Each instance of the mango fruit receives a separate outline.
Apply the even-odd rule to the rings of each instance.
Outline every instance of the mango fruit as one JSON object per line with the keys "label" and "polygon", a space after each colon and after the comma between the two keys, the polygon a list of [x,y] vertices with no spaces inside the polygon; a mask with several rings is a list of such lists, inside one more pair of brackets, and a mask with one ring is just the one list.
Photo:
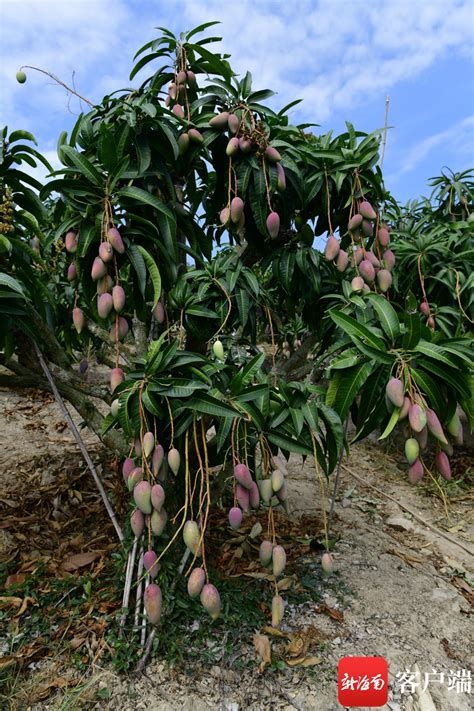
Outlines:
{"label": "mango fruit", "polygon": [[355,267],[356,266],[358,266],[364,257],[364,253],[362,248],[360,247],[356,247],[356,249],[352,252],[351,259],[351,265]]}
{"label": "mango fruit", "polygon": [[76,230],[69,230],[65,236],[65,248],[68,253],[74,253],[77,251],[78,243],[78,236]]}
{"label": "mango fruit", "polygon": [[414,438],[408,438],[405,443],[405,455],[408,462],[411,465],[418,459],[419,455],[419,445],[418,441]]}
{"label": "mango fruit", "polygon": [[188,579],[188,593],[189,597],[197,597],[200,595],[206,581],[206,574],[203,568],[194,568],[191,572],[191,574]]}
{"label": "mango fruit", "polygon": [[200,595],[200,599],[201,603],[205,609],[210,615],[213,620],[215,620],[219,617],[221,610],[221,602],[219,593],[217,589],[214,585],[207,583],[203,588]]}
{"label": "mango fruit", "polygon": [[329,575],[333,572],[333,559],[332,555],[328,552],[326,552],[322,554],[321,561],[321,565],[324,572],[325,573]]}
{"label": "mango fruit", "polygon": [[426,449],[428,441],[428,431],[427,427],[423,427],[421,431],[419,432],[415,432],[415,438],[419,444],[421,450],[422,450]]}
{"label": "mango fruit", "polygon": [[415,432],[420,432],[427,424],[427,416],[425,410],[417,403],[413,403],[409,409],[408,417],[411,429]]}
{"label": "mango fruit", "polygon": [[388,398],[392,403],[396,407],[402,407],[404,403],[404,387],[403,383],[400,379],[392,377],[388,382],[386,386],[386,393]]}
{"label": "mango fruit", "polygon": [[271,499],[273,495],[273,491],[271,477],[266,479],[262,479],[259,483],[260,492],[262,499],[266,504],[270,503]]}
{"label": "mango fruit", "polygon": [[272,599],[272,626],[277,627],[281,624],[284,614],[284,602],[283,598],[279,595],[275,595]]}
{"label": "mango fruit", "polygon": [[251,507],[257,509],[260,504],[260,492],[256,482],[253,481],[249,490],[249,502]]}
{"label": "mango fruit", "polygon": [[148,481],[142,480],[135,486],[133,490],[133,494],[134,500],[138,508],[145,514],[149,515],[152,513],[151,496],[151,487]]}
{"label": "mango fruit", "polygon": [[233,113],[229,113],[228,120],[228,126],[229,130],[232,134],[236,134],[238,131],[240,127],[240,120],[237,115]]}
{"label": "mango fruit", "polygon": [[152,460],[152,471],[155,476],[159,475],[158,474],[164,459],[164,450],[161,444],[157,444],[153,453]]}
{"label": "mango fruit", "polygon": [[286,177],[284,169],[281,163],[277,163],[277,189],[281,192],[283,192],[286,188]]}
{"label": "mango fruit", "polygon": [[229,113],[224,111],[220,113],[215,116],[209,121],[209,125],[214,128],[223,129],[228,126],[228,121]]}
{"label": "mango fruit", "polygon": [[352,232],[356,230],[362,225],[363,217],[361,214],[357,213],[349,220],[348,227],[348,231]]}
{"label": "mango fruit", "polygon": [[436,323],[434,317],[430,315],[427,320],[426,324],[428,327],[429,328],[434,331],[436,326]]}
{"label": "mango fruit", "polygon": [[114,392],[117,387],[122,383],[125,377],[124,372],[121,368],[115,368],[111,370],[110,377],[110,386],[111,392]]}
{"label": "mango fruit", "polygon": [[249,510],[250,506],[250,501],[249,490],[241,485],[237,483],[235,491],[236,498],[239,505],[246,514]]}
{"label": "mango fruit", "polygon": [[428,408],[426,412],[427,427],[432,436],[441,443],[446,445],[448,442],[440,422],[436,414],[432,409]]}
{"label": "mango fruit", "polygon": [[189,87],[194,90],[197,89],[198,83],[197,85],[197,81],[196,74],[191,70],[187,70],[186,74],[187,78],[187,82]]}
{"label": "mango fruit", "polygon": [[166,320],[166,316],[164,306],[161,300],[159,300],[153,310],[153,315],[156,320],[159,324],[163,324]]}
{"label": "mango fruit", "polygon": [[114,227],[110,227],[107,232],[107,239],[117,253],[122,254],[125,252],[124,244],[120,233],[118,229]]}
{"label": "mango fruit", "polygon": [[111,291],[113,283],[111,276],[107,274],[106,276],[102,278],[97,281],[97,294],[100,295],[107,292]]}
{"label": "mango fruit", "polygon": [[387,228],[383,227],[382,227],[378,229],[377,237],[379,242],[381,246],[385,248],[388,247],[390,240],[390,234]]}
{"label": "mango fruit", "polygon": [[228,518],[230,527],[235,530],[239,529],[241,525],[243,516],[242,510],[238,507],[232,507],[229,511]]}
{"label": "mango fruit", "polygon": [[279,470],[274,470],[271,475],[271,483],[273,492],[277,492],[281,489],[285,482],[283,473]]}
{"label": "mango fruit", "polygon": [[399,421],[404,420],[408,415],[409,409],[411,405],[411,403],[410,399],[406,396],[404,398],[403,404],[401,407],[398,418]]}
{"label": "mango fruit", "polygon": [[190,143],[190,138],[187,132],[184,132],[179,135],[178,140],[179,153],[180,155],[184,155],[187,151],[189,147]]}
{"label": "mango fruit", "polygon": [[119,316],[112,325],[109,331],[109,337],[113,340],[123,340],[129,332],[129,325],[127,320],[123,317]]}
{"label": "mango fruit", "polygon": [[351,287],[352,291],[357,293],[358,292],[362,291],[364,284],[362,277],[358,276],[352,279],[351,283]]}
{"label": "mango fruit", "polygon": [[75,263],[74,262],[68,265],[67,276],[68,281],[74,281],[77,277],[77,268]]}
{"label": "mango fruit", "polygon": [[145,526],[145,519],[144,515],[140,509],[135,509],[132,513],[130,518],[130,522],[132,531],[137,538],[141,536]]}
{"label": "mango fruit", "polygon": [[271,238],[273,239],[277,237],[279,233],[280,229],[280,219],[279,214],[275,211],[271,211],[266,220],[266,224],[267,230]]}
{"label": "mango fruit", "polygon": [[328,261],[332,261],[338,256],[340,245],[339,240],[335,236],[331,234],[328,238],[326,243],[325,250],[325,257]]}
{"label": "mango fruit", "polygon": [[204,142],[204,137],[200,131],[198,129],[194,128],[190,128],[188,132],[189,138],[192,142],[198,145],[202,145]]}
{"label": "mango fruit", "polygon": [[177,475],[180,467],[180,455],[176,447],[169,450],[167,457],[168,463],[170,468],[174,475]]}
{"label": "mango fruit", "polygon": [[462,445],[463,443],[463,429],[461,421],[456,412],[448,422],[446,426],[449,433],[455,440],[457,444]]}
{"label": "mango fruit", "polygon": [[184,70],[180,70],[176,75],[176,82],[178,85],[182,85],[186,83],[187,77],[187,72]]}
{"label": "mango fruit", "polygon": [[260,544],[259,553],[259,557],[260,561],[263,566],[268,566],[272,562],[273,546],[272,541],[265,540]]}
{"label": "mango fruit", "polygon": [[100,257],[96,257],[93,261],[91,272],[91,278],[95,281],[105,276],[107,272],[106,266]]}
{"label": "mango fruit", "polygon": [[156,511],[160,511],[165,501],[165,492],[163,488],[160,484],[156,484],[151,487],[150,499],[151,497],[151,503],[153,507]]}
{"label": "mango fruit", "polygon": [[408,476],[410,483],[415,484],[422,479],[424,471],[423,469],[423,465],[420,459],[417,458],[412,464],[409,468],[408,472]]}
{"label": "mango fruit", "polygon": [[113,307],[116,312],[119,313],[122,311],[125,305],[125,290],[119,285],[113,286],[112,295]]}
{"label": "mango fruit", "polygon": [[370,250],[366,252],[366,259],[371,262],[372,265],[376,268],[380,268],[380,262],[374,253]]}
{"label": "mango fruit", "polygon": [[195,521],[189,520],[184,524],[183,535],[183,539],[185,544],[190,551],[195,555],[199,554],[200,546],[200,533],[198,525]]}
{"label": "mango fruit", "polygon": [[339,272],[344,272],[346,269],[348,265],[349,259],[349,257],[346,251],[342,249],[340,249],[337,258],[336,263],[336,267]]}
{"label": "mango fruit", "polygon": [[129,492],[133,491],[135,487],[139,483],[143,481],[143,469],[140,467],[135,467],[130,473],[126,481]]}
{"label": "mango fruit", "polygon": [[272,146],[268,146],[265,150],[265,156],[268,161],[272,163],[277,163],[281,160],[281,156],[279,152],[273,147]]}
{"label": "mango fruit", "polygon": [[162,507],[160,511],[154,509],[150,517],[150,524],[153,534],[158,536],[162,534],[165,528],[168,518],[166,510]]}
{"label": "mango fruit", "polygon": [[160,587],[156,583],[152,583],[146,587],[144,594],[144,606],[147,617],[150,624],[155,625],[159,622],[161,615],[162,599],[162,595]]}
{"label": "mango fruit", "polygon": [[381,291],[385,292],[389,290],[392,284],[392,276],[390,272],[386,269],[381,269],[376,276],[378,285]]}
{"label": "mango fruit", "polygon": [[385,250],[382,256],[384,267],[390,271],[394,268],[396,261],[395,255],[394,254],[392,250]]}
{"label": "mango fruit", "polygon": [[420,305],[420,307],[419,308],[421,313],[426,316],[429,316],[430,312],[430,307],[428,301],[424,300]]}
{"label": "mango fruit", "polygon": [[123,478],[126,483],[130,474],[135,468],[135,464],[133,459],[129,457],[127,457],[124,461],[122,465],[122,470]]}
{"label": "mango fruit", "polygon": [[153,451],[155,444],[154,434],[151,432],[146,432],[143,437],[142,449],[145,456],[147,459]]}
{"label": "mango fruit", "polygon": [[177,117],[181,119],[185,118],[184,117],[184,111],[183,107],[179,104],[175,104],[172,108],[172,113]]}
{"label": "mango fruit", "polygon": [[366,283],[372,283],[375,278],[375,270],[373,264],[367,259],[363,259],[359,266],[359,270],[360,274]]}
{"label": "mango fruit", "polygon": [[134,447],[135,453],[137,457],[141,457],[142,455],[142,450],[141,441],[139,437],[134,438]]}
{"label": "mango fruit", "polygon": [[285,568],[286,564],[286,553],[282,545],[278,545],[273,548],[272,555],[272,567],[273,575],[277,576],[281,575]]}
{"label": "mango fruit", "polygon": [[113,301],[111,293],[105,293],[97,297],[97,308],[98,314],[101,319],[106,319],[110,313],[113,307]]}
{"label": "mango fruit", "polygon": [[365,237],[371,238],[373,235],[374,228],[372,223],[365,219],[364,219],[361,226],[362,232]]}
{"label": "mango fruit", "polygon": [[243,136],[239,138],[239,148],[241,152],[245,154],[250,152],[252,147],[252,143],[251,139],[245,136]]}
{"label": "mango fruit", "polygon": [[20,70],[17,72],[16,73],[16,79],[18,83],[22,84],[26,82],[26,74],[24,71]]}
{"label": "mango fruit", "polygon": [[232,199],[230,206],[230,216],[231,220],[234,224],[238,224],[239,221],[244,209],[244,203],[242,199],[237,196]]}
{"label": "mango fruit", "polygon": [[450,463],[448,457],[445,452],[439,451],[435,457],[435,461],[436,467],[440,475],[447,480],[451,480],[451,470]]}
{"label": "mango fruit", "polygon": [[216,340],[213,345],[212,349],[215,356],[218,360],[224,361],[225,359],[225,355],[223,345],[221,341],[220,340]]}
{"label": "mango fruit", "polygon": [[369,202],[364,200],[359,205],[359,212],[362,216],[364,218],[368,220],[375,220],[377,216],[372,206]]}
{"label": "mango fruit", "polygon": [[153,550],[149,550],[144,553],[143,559],[143,563],[145,568],[152,579],[156,577],[159,569],[159,565],[157,560],[158,558],[157,554]]}
{"label": "mango fruit", "polygon": [[80,334],[85,326],[86,320],[85,322],[85,317],[83,311],[79,307],[75,307],[72,312],[73,322],[75,328],[78,334]]}
{"label": "mango fruit", "polygon": [[236,481],[240,484],[245,488],[249,490],[252,486],[253,480],[249,469],[244,463],[240,463],[235,465],[233,471]]}
{"label": "mango fruit", "polygon": [[229,223],[230,217],[230,208],[226,207],[221,210],[221,211],[219,215],[219,218],[222,225],[226,225]]}
{"label": "mango fruit", "polygon": [[99,249],[99,256],[101,260],[105,263],[110,262],[113,258],[113,247],[109,242],[105,241],[100,244]]}
{"label": "mango fruit", "polygon": [[226,155],[230,157],[234,156],[238,153],[239,149],[239,143],[238,138],[234,137],[228,141],[228,143],[226,149]]}
{"label": "mango fruit", "polygon": [[110,408],[110,413],[111,413],[113,417],[117,417],[120,403],[118,398],[112,401]]}

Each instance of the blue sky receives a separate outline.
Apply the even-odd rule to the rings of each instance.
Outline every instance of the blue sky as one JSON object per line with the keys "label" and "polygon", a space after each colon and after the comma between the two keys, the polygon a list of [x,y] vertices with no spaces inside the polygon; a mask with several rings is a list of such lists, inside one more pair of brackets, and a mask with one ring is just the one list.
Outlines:
{"label": "blue sky", "polygon": [[[178,33],[208,20],[221,20],[221,25],[209,31],[224,38],[219,48],[232,54],[232,65],[237,72],[252,71],[255,88],[271,88],[279,93],[268,103],[278,109],[293,99],[302,98],[304,102],[290,112],[293,123],[309,121],[321,124],[320,131],[343,131],[346,118],[359,130],[370,131],[383,126],[386,94],[390,95],[389,131],[384,170],[387,186],[400,202],[428,193],[427,178],[437,174],[443,165],[459,171],[474,166],[474,3],[470,0],[277,0],[240,0],[236,3],[209,0],[0,0],[0,125],[30,130],[36,135],[42,152],[55,162],[57,136],[63,130],[72,127],[81,104],[42,74],[29,71],[26,85],[18,85],[14,75],[20,65],[31,64],[51,71],[92,101],[98,101],[107,92],[129,85],[128,78],[135,50],[159,33],[153,28],[160,24]],[[150,64],[136,79],[135,84],[150,73]]]}

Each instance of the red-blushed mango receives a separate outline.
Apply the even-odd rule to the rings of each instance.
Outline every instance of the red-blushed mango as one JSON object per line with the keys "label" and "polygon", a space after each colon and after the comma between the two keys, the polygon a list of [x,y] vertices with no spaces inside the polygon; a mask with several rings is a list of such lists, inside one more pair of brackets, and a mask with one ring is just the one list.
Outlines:
{"label": "red-blushed mango", "polygon": [[265,150],[265,156],[268,161],[272,163],[277,163],[281,160],[281,156],[279,152],[272,146],[268,146]]}
{"label": "red-blushed mango", "polygon": [[168,94],[169,98],[173,101],[177,101],[176,100],[178,96],[178,88],[175,82],[172,82],[168,87]]}
{"label": "red-blushed mango", "polygon": [[414,403],[410,406],[408,416],[409,422],[411,429],[415,432],[420,432],[427,424],[427,418],[425,410],[417,403]]}
{"label": "red-blushed mango", "polygon": [[118,316],[115,321],[110,328],[109,335],[112,340],[123,340],[129,332],[129,326],[128,322],[124,317]]}
{"label": "red-blushed mango", "polygon": [[286,482],[284,482],[282,486],[276,493],[276,495],[279,501],[284,504],[287,501],[288,497]]}
{"label": "red-blushed mango", "polygon": [[143,480],[143,469],[140,467],[135,467],[128,476],[127,481],[127,487],[130,493],[134,490],[135,486]]}
{"label": "red-blushed mango", "polygon": [[200,131],[198,129],[194,128],[190,128],[188,132],[189,137],[192,142],[198,145],[202,145],[204,142],[204,137]]}
{"label": "red-blushed mango", "polygon": [[362,224],[363,218],[361,214],[357,213],[349,220],[348,227],[348,231],[354,231],[358,229]]}
{"label": "red-blushed mango", "polygon": [[77,268],[75,263],[71,263],[68,267],[67,274],[67,279],[70,281],[74,281],[77,277]]}
{"label": "red-blushed mango", "polygon": [[196,74],[191,70],[187,70],[186,74],[187,76],[187,80],[188,86],[192,89],[196,89],[198,85],[197,86],[197,81]]}
{"label": "red-blushed mango", "polygon": [[285,482],[283,473],[279,470],[274,470],[271,475],[271,480],[272,488],[273,492],[277,492],[281,489]]}
{"label": "red-blushed mango", "polygon": [[260,503],[260,492],[256,482],[253,481],[249,490],[249,498],[250,506],[255,509],[259,507]]}
{"label": "red-blushed mango", "polygon": [[75,328],[78,334],[80,334],[84,328],[86,323],[85,317],[83,311],[79,307],[75,307],[72,312],[73,322]]}
{"label": "red-blushed mango", "polygon": [[443,444],[449,444],[445,435],[439,419],[436,414],[432,409],[428,408],[426,411],[426,423],[429,431],[436,440]]}
{"label": "red-blushed mango", "polygon": [[183,107],[179,104],[175,104],[172,108],[172,113],[177,117],[181,119],[185,118],[184,117],[184,111]]}
{"label": "red-blushed mango", "polygon": [[123,254],[125,251],[125,247],[120,233],[118,229],[114,227],[110,227],[107,232],[107,239],[110,243],[115,251],[120,254]]}
{"label": "red-blushed mango", "polygon": [[358,292],[362,291],[364,287],[364,282],[362,278],[363,277],[357,276],[352,279],[351,283],[351,287],[352,291],[357,293]]}
{"label": "red-blushed mango", "polygon": [[388,270],[392,270],[395,266],[396,260],[395,256],[392,250],[385,250],[382,256],[384,265]]}
{"label": "red-blushed mango", "polygon": [[231,221],[236,225],[239,221],[244,209],[244,203],[242,199],[237,196],[232,199],[230,206],[230,213]]}
{"label": "red-blushed mango", "polygon": [[463,445],[463,429],[461,421],[456,412],[448,422],[446,426],[449,433],[455,440],[456,444]]}
{"label": "red-blushed mango", "polygon": [[150,624],[155,625],[159,622],[161,615],[162,599],[162,595],[160,587],[156,583],[152,583],[146,587],[144,594],[144,606],[147,617]]}
{"label": "red-blushed mango", "polygon": [[426,449],[428,441],[428,431],[427,427],[423,427],[421,431],[419,432],[415,432],[415,437],[419,444],[421,450],[422,450]]}
{"label": "red-blushed mango", "polygon": [[385,269],[381,269],[377,274],[377,283],[381,291],[385,292],[389,290],[392,284],[392,276],[389,270]]}
{"label": "red-blushed mango", "polygon": [[452,444],[449,442],[448,442],[445,444],[441,443],[441,447],[446,454],[450,457],[453,455],[454,451]]}
{"label": "red-blushed mango", "polygon": [[235,530],[238,530],[240,527],[242,522],[243,514],[242,510],[238,507],[232,507],[229,511],[228,518],[230,527]]}
{"label": "red-blushed mango", "polygon": [[400,379],[396,378],[391,378],[388,382],[386,386],[386,393],[388,398],[392,404],[396,407],[402,407],[404,403],[404,387],[403,383]]}
{"label": "red-blushed mango", "polygon": [[410,399],[406,396],[404,398],[403,404],[401,407],[398,418],[399,421],[404,420],[408,415],[409,409],[411,405],[411,403]]}
{"label": "red-blushed mango", "polygon": [[200,546],[200,534],[198,525],[195,521],[189,520],[184,524],[183,535],[183,539],[188,549],[195,555],[199,554]]}
{"label": "red-blushed mango", "polygon": [[169,450],[167,457],[168,463],[170,468],[174,475],[177,475],[180,467],[180,455],[176,447]]}
{"label": "red-blushed mango", "polygon": [[385,227],[381,227],[378,231],[377,236],[379,242],[381,246],[385,248],[388,247],[390,240],[390,235],[389,231]]}
{"label": "red-blushed mango", "polygon": [[380,268],[380,262],[376,256],[372,251],[367,251],[366,254],[366,259],[371,262],[372,265],[377,268]]}
{"label": "red-blushed mango", "polygon": [[134,500],[138,508],[145,514],[149,515],[152,513],[151,496],[151,487],[148,481],[143,480],[138,483],[134,488],[133,493]]}
{"label": "red-blushed mango", "polygon": [[161,535],[165,528],[168,518],[167,511],[162,507],[160,511],[154,510],[153,511],[150,518],[150,523],[151,529],[154,535]]}
{"label": "red-blushed mango", "polygon": [[361,225],[362,232],[364,236],[370,238],[373,236],[374,228],[372,223],[367,220],[364,219],[362,222],[362,227]]}
{"label": "red-blushed mango", "polygon": [[230,209],[229,207],[225,207],[220,211],[219,218],[222,225],[226,225],[229,223],[230,217]]}
{"label": "red-blushed mango", "polygon": [[338,255],[340,249],[340,245],[339,241],[335,236],[331,234],[328,238],[326,243],[325,250],[325,258],[329,261],[333,261]]}
{"label": "red-blushed mango", "polygon": [[422,479],[424,471],[423,466],[421,460],[417,458],[409,468],[408,473],[408,478],[411,484],[415,484]]}
{"label": "red-blushed mango", "polygon": [[242,510],[247,513],[250,507],[250,501],[249,490],[240,484],[236,485],[235,493],[237,501]]}
{"label": "red-blushed mango", "polygon": [[179,154],[184,155],[188,149],[190,144],[190,138],[187,132],[182,132],[184,133],[181,133],[178,139]]}
{"label": "red-blushed mango", "polygon": [[125,291],[119,284],[113,287],[112,293],[112,297],[114,310],[118,313],[122,311],[125,305]]}
{"label": "red-blushed mango", "polygon": [[273,239],[277,237],[279,233],[280,229],[280,219],[279,214],[275,211],[271,211],[266,220],[266,224],[267,230],[271,238]]}
{"label": "red-blushed mango", "polygon": [[260,493],[263,501],[267,504],[270,502],[273,495],[273,491],[271,477],[266,479],[262,479],[259,483]]}
{"label": "red-blushed mango", "polygon": [[339,272],[344,272],[346,269],[348,265],[349,259],[349,257],[346,251],[342,249],[340,249],[337,258],[336,263],[336,267]]}
{"label": "red-blushed mango", "polygon": [[429,316],[430,312],[430,308],[429,304],[427,300],[425,300],[421,303],[419,308],[421,313],[426,316]]}
{"label": "red-blushed mango", "polygon": [[356,247],[356,249],[352,251],[351,260],[351,265],[354,267],[359,265],[364,257],[364,252],[362,248],[360,247]]}
{"label": "red-blushed mango", "polygon": [[224,361],[225,359],[225,355],[223,345],[221,341],[220,340],[216,340],[213,344],[212,349],[214,354],[218,360]]}
{"label": "red-blushed mango", "polygon": [[219,617],[221,610],[221,602],[219,593],[217,589],[214,585],[207,583],[203,588],[200,595],[200,599],[201,603],[214,621]]}
{"label": "red-blushed mango", "polygon": [[176,83],[179,85],[185,84],[187,79],[187,72],[184,70],[180,70],[176,75]]}
{"label": "red-blushed mango", "polygon": [[107,268],[106,266],[100,257],[94,258],[91,270],[91,277],[94,282],[101,278],[105,276],[107,272]]}
{"label": "red-blushed mango", "polygon": [[112,310],[113,306],[113,301],[111,293],[105,293],[98,296],[97,301],[97,308],[98,314],[101,319],[106,319],[109,315]]}
{"label": "red-blushed mango", "polygon": [[447,480],[451,480],[451,470],[450,463],[448,457],[445,452],[439,451],[435,457],[435,461],[436,467],[440,475]]}
{"label": "red-blushed mango", "polygon": [[414,438],[408,438],[405,443],[405,455],[408,462],[411,465],[418,459],[419,455],[419,445],[418,441]]}
{"label": "red-blushed mango", "polygon": [[142,455],[142,450],[141,441],[139,437],[134,438],[134,447],[135,453],[137,457],[141,457]]}
{"label": "red-blushed mango", "polygon": [[146,432],[143,437],[143,442],[142,446],[143,452],[146,458],[150,456],[153,451],[155,444],[154,434],[151,432]]}
{"label": "red-blushed mango", "polygon": [[99,256],[105,264],[109,262],[113,259],[113,246],[107,241],[105,241],[100,244],[99,249]]}
{"label": "red-blushed mango", "polygon": [[191,598],[195,598],[199,596],[204,586],[206,578],[205,572],[203,568],[199,567],[193,569],[188,579],[187,587],[188,593]]}
{"label": "red-blushed mango", "polygon": [[235,114],[233,113],[229,113],[228,120],[228,126],[229,130],[232,134],[236,134],[238,131],[240,127],[240,121],[239,117]]}
{"label": "red-blushed mango", "polygon": [[249,469],[244,463],[240,463],[235,465],[233,470],[234,476],[237,482],[247,489],[250,490],[253,482],[251,474]]}
{"label": "red-blushed mango", "polygon": [[359,270],[360,274],[366,283],[372,283],[375,278],[375,269],[372,263],[368,259],[363,259],[359,266]]}
{"label": "red-blushed mango", "polygon": [[78,243],[78,236],[76,230],[71,230],[66,233],[65,238],[65,248],[68,253],[74,253],[77,251]]}
{"label": "red-blushed mango", "polygon": [[277,576],[281,575],[284,570],[286,566],[286,553],[282,545],[278,545],[273,548],[272,555],[272,567],[273,575]]}
{"label": "red-blushed mango", "polygon": [[241,152],[245,154],[250,152],[252,147],[252,142],[250,138],[243,136],[239,138],[239,148]]}
{"label": "red-blushed mango", "polygon": [[362,201],[359,205],[359,212],[362,216],[364,218],[368,220],[375,220],[377,216],[375,211],[372,206],[368,201]]}
{"label": "red-blushed mango", "polygon": [[125,483],[126,483],[130,474],[136,467],[135,463],[133,459],[129,457],[127,457],[124,461],[122,467],[122,472]]}
{"label": "red-blushed mango", "polygon": [[271,458],[271,465],[273,469],[277,469],[281,471],[286,477],[287,473],[287,464],[286,460],[282,457],[277,455],[273,455]]}
{"label": "red-blushed mango", "polygon": [[239,143],[238,138],[234,137],[228,141],[228,143],[226,149],[226,155],[230,157],[234,156],[238,153],[239,147]]}
{"label": "red-blushed mango", "polygon": [[265,540],[260,544],[259,551],[259,557],[260,561],[263,566],[268,566],[272,561],[273,545],[271,541]]}
{"label": "red-blushed mango", "polygon": [[321,565],[324,572],[325,573],[329,575],[333,572],[334,565],[333,564],[333,559],[332,555],[328,552],[326,552],[322,554],[321,561]]}
{"label": "red-blushed mango", "polygon": [[160,511],[165,501],[165,492],[163,488],[160,484],[154,484],[151,489],[151,502],[153,507],[156,511]]}
{"label": "red-blushed mango", "polygon": [[426,324],[428,327],[429,328],[434,331],[436,326],[436,323],[434,317],[430,315],[427,320]]}
{"label": "red-blushed mango", "polygon": [[145,518],[143,512],[137,508],[132,513],[130,519],[131,528],[133,533],[135,537],[139,538],[143,532],[145,525]]}
{"label": "red-blushed mango", "polygon": [[281,163],[277,163],[277,187],[280,192],[283,192],[286,188],[286,177],[284,169]]}
{"label": "red-blushed mango", "polygon": [[281,624],[284,614],[284,602],[283,598],[279,595],[275,595],[272,599],[272,626],[277,627]]}
{"label": "red-blushed mango", "polygon": [[215,116],[209,121],[209,125],[214,128],[222,129],[227,128],[228,124],[229,113],[224,111],[220,113]]}
{"label": "red-blushed mango", "polygon": [[110,377],[110,386],[111,392],[114,392],[117,387],[123,382],[125,376],[124,371],[120,368],[115,368],[111,370]]}
{"label": "red-blushed mango", "polygon": [[106,276],[98,280],[97,285],[97,294],[100,295],[107,292],[111,291],[113,283],[111,276],[107,274]]}
{"label": "red-blushed mango", "polygon": [[157,444],[154,451],[152,459],[152,471],[155,476],[157,476],[160,470],[162,464],[164,460],[164,450],[161,444]]}
{"label": "red-blushed mango", "polygon": [[144,553],[143,559],[143,563],[145,568],[152,579],[156,577],[159,569],[158,558],[157,553],[151,550],[149,550]]}
{"label": "red-blushed mango", "polygon": [[156,320],[159,324],[163,324],[165,322],[166,318],[164,306],[161,300],[159,300],[156,305],[153,311],[153,315]]}

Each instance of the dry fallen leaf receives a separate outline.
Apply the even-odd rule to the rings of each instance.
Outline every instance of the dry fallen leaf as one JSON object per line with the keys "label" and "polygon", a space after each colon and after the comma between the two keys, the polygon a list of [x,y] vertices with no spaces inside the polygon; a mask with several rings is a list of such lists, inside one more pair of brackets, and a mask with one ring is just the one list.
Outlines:
{"label": "dry fallen leaf", "polygon": [[7,577],[5,583],[5,589],[7,589],[13,586],[17,586],[22,584],[25,580],[26,576],[25,575],[20,573],[21,574],[12,574]]}
{"label": "dry fallen leaf", "polygon": [[331,608],[327,604],[323,603],[316,608],[315,612],[320,613],[325,613],[329,615],[333,619],[337,621],[342,623],[344,619],[344,615],[341,611]]}
{"label": "dry fallen leaf", "polygon": [[321,663],[321,659],[316,656],[305,656],[307,657],[302,657],[295,659],[286,660],[286,664],[292,667],[297,665],[305,667],[317,665]]}
{"label": "dry fallen leaf", "polygon": [[23,599],[19,597],[9,596],[0,596],[0,609],[11,607],[21,607]]}
{"label": "dry fallen leaf", "polygon": [[270,626],[266,626],[262,628],[262,632],[269,634],[276,637],[288,639],[291,636],[287,633],[283,632],[280,630],[276,628]]}
{"label": "dry fallen leaf", "polygon": [[92,551],[88,552],[72,555],[63,562],[62,567],[65,571],[72,572],[80,568],[88,565],[98,558],[101,554],[101,551]]}
{"label": "dry fallen leaf", "polygon": [[257,653],[261,660],[259,667],[259,672],[263,673],[265,667],[271,664],[271,644],[269,638],[265,635],[260,634],[256,633],[253,637],[253,641],[254,647]]}

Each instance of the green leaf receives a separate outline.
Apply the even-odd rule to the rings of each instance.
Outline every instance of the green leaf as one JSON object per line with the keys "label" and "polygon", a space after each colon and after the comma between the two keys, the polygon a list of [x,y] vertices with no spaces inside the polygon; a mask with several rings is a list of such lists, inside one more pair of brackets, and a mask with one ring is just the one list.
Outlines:
{"label": "green leaf", "polygon": [[380,295],[372,293],[367,294],[367,298],[371,303],[378,316],[382,328],[393,344],[400,335],[400,324],[395,310],[386,298]]}
{"label": "green leaf", "polygon": [[383,340],[376,335],[367,327],[361,324],[356,320],[350,316],[342,312],[331,309],[329,313],[330,316],[335,323],[352,338],[354,336],[358,337],[363,342],[375,349],[383,352],[387,350],[387,347]]}
{"label": "green leaf", "polygon": [[351,405],[366,380],[369,376],[374,367],[372,363],[363,363],[343,371],[336,371],[335,375],[331,378],[326,395],[326,404],[333,408],[339,415],[343,421],[348,413]]}
{"label": "green leaf", "polygon": [[297,440],[285,435],[274,432],[269,432],[266,438],[273,444],[281,448],[281,449],[305,456],[311,456],[313,453],[313,448]]}
{"label": "green leaf", "polygon": [[251,382],[256,374],[260,369],[265,359],[265,353],[259,353],[250,360],[234,377],[229,384],[229,388],[232,393],[237,394]]}
{"label": "green leaf", "polygon": [[398,423],[399,419],[400,408],[396,407],[393,411],[386,427],[383,432],[378,439],[382,440],[388,437]]}
{"label": "green leaf", "polygon": [[241,417],[240,413],[228,404],[206,393],[201,393],[186,403],[187,407],[193,410],[217,417]]}
{"label": "green leaf", "polygon": [[405,313],[404,317],[405,327],[405,332],[402,344],[404,349],[412,349],[418,344],[421,334],[421,321],[418,314],[409,313]]}
{"label": "green leaf", "polygon": [[410,373],[415,382],[423,394],[427,396],[434,410],[441,415],[444,414],[446,407],[446,401],[437,384],[426,371],[416,368],[410,368]]}
{"label": "green leaf", "polygon": [[138,279],[138,286],[141,293],[143,297],[145,297],[146,281],[146,268],[144,259],[138,246],[132,244],[128,246],[127,252],[128,256],[136,272]]}
{"label": "green leaf", "polygon": [[176,218],[172,211],[160,200],[152,194],[140,188],[133,186],[125,187],[118,191],[117,196],[128,198],[151,206],[157,211],[160,219],[159,222],[160,231],[167,247],[170,250],[176,262],[178,257],[176,239]]}
{"label": "green leaf", "polygon": [[16,279],[5,273],[0,273],[0,285],[7,287],[21,296],[25,299],[27,298],[23,287],[21,283],[16,280]]}
{"label": "green leaf", "polygon": [[138,249],[144,260],[147,266],[153,286],[154,292],[154,300],[152,310],[156,307],[161,295],[161,278],[159,270],[153,258],[143,247],[139,245]]}
{"label": "green leaf", "polygon": [[440,347],[433,343],[423,340],[421,340],[417,345],[414,350],[432,358],[449,366],[454,367],[458,366],[457,360],[447,355],[443,348]]}
{"label": "green leaf", "polygon": [[249,311],[250,302],[248,292],[243,289],[238,289],[235,294],[235,298],[239,312],[240,322],[241,327],[244,328],[247,323]]}
{"label": "green leaf", "polygon": [[68,145],[62,145],[60,148],[60,157],[65,156],[71,161],[78,170],[83,175],[91,182],[98,187],[104,187],[104,180],[102,176],[95,166],[81,153],[78,152]]}

